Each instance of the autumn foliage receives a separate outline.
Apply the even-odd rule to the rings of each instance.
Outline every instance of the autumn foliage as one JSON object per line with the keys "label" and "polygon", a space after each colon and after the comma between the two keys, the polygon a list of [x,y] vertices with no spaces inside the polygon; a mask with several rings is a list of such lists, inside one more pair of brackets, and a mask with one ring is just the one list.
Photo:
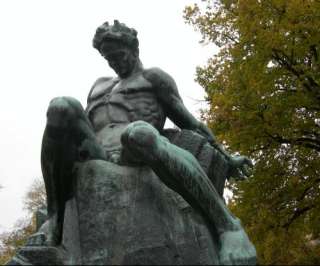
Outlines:
{"label": "autumn foliage", "polygon": [[320,264],[320,118],[320,1],[312,0],[222,0],[220,1],[202,1],[185,9],[185,21],[194,26],[203,36],[202,42],[212,42],[220,47],[220,52],[211,58],[206,66],[197,68],[197,80],[201,86],[205,88],[210,109],[202,115],[220,141],[225,141],[233,152],[237,151],[252,158],[255,163],[255,169],[252,177],[247,181],[238,184],[230,183],[234,196],[230,204],[232,211],[241,219],[257,249],[259,264]]}
{"label": "autumn foliage", "polygon": [[27,216],[19,219],[11,230],[0,233],[0,265],[3,265],[11,259],[15,254],[18,248],[25,244],[26,240],[31,234],[35,233],[36,229],[35,212],[46,204],[46,194],[44,185],[43,181],[39,179],[35,179],[28,190],[24,198],[24,207],[27,212]]}

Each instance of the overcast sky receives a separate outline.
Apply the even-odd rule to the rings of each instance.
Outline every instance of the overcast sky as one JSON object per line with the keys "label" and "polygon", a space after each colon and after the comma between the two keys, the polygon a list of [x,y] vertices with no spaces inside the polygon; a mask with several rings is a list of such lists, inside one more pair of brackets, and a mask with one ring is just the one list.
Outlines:
{"label": "overcast sky", "polygon": [[106,21],[118,20],[137,30],[140,43],[140,56],[145,68],[156,66],[169,73],[175,80],[181,95],[188,109],[197,117],[199,109],[205,106],[197,101],[205,99],[203,89],[194,82],[196,66],[205,64],[207,59],[217,51],[214,47],[203,46],[199,44],[200,34],[194,31],[192,27],[183,22],[183,8],[195,1],[189,0],[106,0],[102,1],[60,0],[49,1],[39,0],[0,0],[0,87],[1,149],[0,184],[5,187],[0,191],[0,231],[11,227],[17,219],[25,215],[22,209],[23,196],[34,179],[41,177],[40,158],[41,141],[46,119],[45,113],[50,99],[57,96],[72,96],[78,99],[85,107],[87,95],[91,86],[98,77],[115,75],[107,63],[92,46],[92,38],[97,27]]}

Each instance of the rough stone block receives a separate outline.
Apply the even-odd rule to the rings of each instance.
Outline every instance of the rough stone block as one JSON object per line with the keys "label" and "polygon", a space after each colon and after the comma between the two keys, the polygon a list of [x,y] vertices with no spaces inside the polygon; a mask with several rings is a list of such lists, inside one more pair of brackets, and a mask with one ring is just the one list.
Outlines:
{"label": "rough stone block", "polygon": [[[78,177],[75,201],[76,205],[66,210],[66,220],[70,216],[74,216],[74,208],[77,209],[81,259],[82,263],[88,265],[119,265],[128,264],[143,265],[150,264],[157,265],[218,264],[217,249],[214,243],[217,243],[203,218],[197,213],[185,202],[181,205],[182,198],[162,183],[149,167],[125,167],[103,161],[94,160],[83,164],[78,169]],[[68,234],[76,234],[77,230],[70,228],[64,231],[64,239],[69,238]]]}

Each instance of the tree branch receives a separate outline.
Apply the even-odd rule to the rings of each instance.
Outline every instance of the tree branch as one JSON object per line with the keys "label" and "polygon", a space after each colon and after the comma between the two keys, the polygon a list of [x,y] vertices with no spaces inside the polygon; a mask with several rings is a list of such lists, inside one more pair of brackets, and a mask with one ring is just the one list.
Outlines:
{"label": "tree branch", "polygon": [[300,67],[300,69],[296,67],[294,63],[283,51],[273,48],[272,51],[272,55],[274,60],[275,60],[282,66],[294,75],[301,81],[303,86],[309,91],[315,93],[317,98],[320,100],[320,96],[319,94],[320,90],[320,86],[311,76],[306,74]]}
{"label": "tree branch", "polygon": [[320,178],[315,179],[312,183],[312,184],[305,188],[301,195],[297,198],[297,201],[300,201],[304,199],[310,190],[311,189],[318,183],[320,182]]}
{"label": "tree branch", "polygon": [[292,138],[292,139],[285,138],[281,136],[277,135],[273,135],[266,131],[265,132],[266,134],[275,141],[281,144],[288,144],[302,146],[313,149],[319,152],[320,152],[320,144],[319,140],[315,140],[310,138],[305,137],[295,138],[297,139]]}
{"label": "tree branch", "polygon": [[281,226],[284,227],[282,228],[288,229],[293,222],[298,218],[315,207],[317,205],[313,204],[309,206],[306,206],[306,207],[299,209],[301,208],[297,208],[294,212],[294,213],[290,219],[289,217],[289,220]]}

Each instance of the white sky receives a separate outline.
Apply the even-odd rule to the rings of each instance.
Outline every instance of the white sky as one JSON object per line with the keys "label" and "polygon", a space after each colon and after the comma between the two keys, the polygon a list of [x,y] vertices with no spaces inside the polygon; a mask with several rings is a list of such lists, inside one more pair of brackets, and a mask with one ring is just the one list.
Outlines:
{"label": "white sky", "polygon": [[93,83],[98,77],[114,75],[107,63],[92,46],[92,38],[97,27],[106,21],[112,22],[115,18],[137,30],[140,43],[140,58],[146,68],[156,66],[169,73],[175,80],[187,108],[198,118],[198,109],[205,107],[195,100],[203,100],[204,93],[201,87],[194,82],[196,66],[205,64],[206,60],[218,50],[213,47],[199,45],[200,34],[194,31],[192,27],[183,22],[183,8],[195,1],[189,0],[106,0],[102,1],[94,0],[57,0],[53,1],[37,0],[0,0],[0,89],[1,93],[0,104],[1,137],[0,142],[0,184],[4,186],[0,193],[0,231],[12,227],[17,219],[25,215],[22,209],[23,196],[34,179],[41,177],[40,158],[41,141],[46,119],[46,110],[49,102],[53,97],[66,95],[75,97],[85,105],[88,92]]}

